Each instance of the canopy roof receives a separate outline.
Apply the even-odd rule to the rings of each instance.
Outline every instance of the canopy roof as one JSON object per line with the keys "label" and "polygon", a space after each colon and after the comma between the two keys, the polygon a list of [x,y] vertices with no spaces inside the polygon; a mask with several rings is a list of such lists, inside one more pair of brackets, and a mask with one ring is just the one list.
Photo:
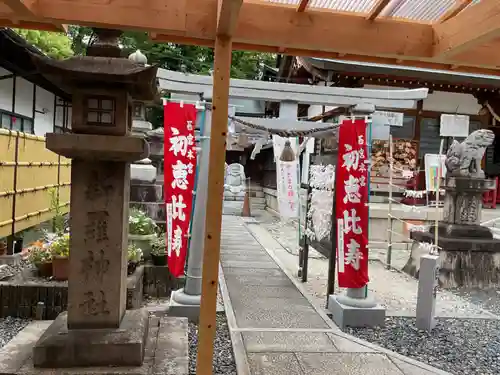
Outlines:
{"label": "canopy roof", "polygon": [[217,35],[232,37],[233,49],[247,49],[295,55],[360,61],[487,74],[500,76],[500,2],[496,0],[269,0],[157,0],[153,1],[131,0],[95,1],[79,0],[0,0],[0,25],[53,30],[62,29],[62,24],[75,24],[122,29],[148,30],[154,40],[212,46]]}

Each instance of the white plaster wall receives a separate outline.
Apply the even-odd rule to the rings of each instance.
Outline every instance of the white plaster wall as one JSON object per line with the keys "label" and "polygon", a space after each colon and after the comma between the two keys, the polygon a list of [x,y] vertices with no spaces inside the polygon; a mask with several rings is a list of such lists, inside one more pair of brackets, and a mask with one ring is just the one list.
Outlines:
{"label": "white plaster wall", "polygon": [[[0,109],[7,111],[12,111],[12,104],[13,82],[13,78],[7,79],[0,79]],[[12,73],[7,70],[0,67],[0,77],[7,75]]]}
{"label": "white plaster wall", "polygon": [[21,115],[31,118],[33,115],[33,93],[34,85],[30,82],[20,77],[16,77],[15,107],[14,112]]}
{"label": "white plaster wall", "polygon": [[[45,136],[45,134],[49,132],[53,132],[54,100],[54,94],[42,88],[37,86],[36,91],[36,99],[35,108],[36,108],[34,124],[35,134],[41,136]],[[44,110],[44,109],[48,111],[45,113],[39,113]]]}

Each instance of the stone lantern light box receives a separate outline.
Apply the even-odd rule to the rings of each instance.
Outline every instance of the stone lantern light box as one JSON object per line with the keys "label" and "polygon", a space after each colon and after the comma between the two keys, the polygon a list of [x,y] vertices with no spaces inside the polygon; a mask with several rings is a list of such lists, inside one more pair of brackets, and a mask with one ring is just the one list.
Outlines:
{"label": "stone lantern light box", "polygon": [[117,92],[98,90],[77,90],[73,95],[73,105],[72,128],[74,132],[85,134],[120,135],[126,135],[131,125],[129,109],[131,101],[126,92]]}

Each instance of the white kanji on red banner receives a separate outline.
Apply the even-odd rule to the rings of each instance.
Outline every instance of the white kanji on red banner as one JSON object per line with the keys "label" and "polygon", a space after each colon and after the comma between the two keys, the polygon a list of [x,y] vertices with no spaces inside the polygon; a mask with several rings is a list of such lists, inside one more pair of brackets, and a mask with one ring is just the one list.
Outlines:
{"label": "white kanji on red banner", "polygon": [[168,102],[164,109],[165,148],[164,169],[165,189],[164,193],[166,202],[168,208],[167,217],[168,260],[169,270],[175,278],[183,275],[187,251],[191,215],[193,203],[193,194],[196,165],[196,153],[194,131],[194,125],[196,121],[196,106],[186,104],[182,106],[177,103]]}
{"label": "white kanji on red banner", "polygon": [[346,120],[340,126],[338,143],[344,146],[339,149],[339,163],[340,167],[336,169],[336,205],[337,235],[338,270],[339,287],[360,288],[366,285],[368,281],[368,188],[368,177],[366,139],[366,122],[362,120]]}

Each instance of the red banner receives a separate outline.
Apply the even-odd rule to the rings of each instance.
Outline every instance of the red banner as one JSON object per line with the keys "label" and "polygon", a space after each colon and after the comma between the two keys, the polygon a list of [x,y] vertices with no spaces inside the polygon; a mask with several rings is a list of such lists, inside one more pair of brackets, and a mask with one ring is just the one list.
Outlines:
{"label": "red banner", "polygon": [[167,252],[169,270],[175,278],[183,275],[187,251],[189,231],[193,200],[193,194],[196,166],[196,144],[195,140],[196,108],[192,105],[168,102],[164,107],[164,193],[166,206]]}
{"label": "red banner", "polygon": [[338,273],[339,286],[347,288],[362,288],[369,282],[368,273],[368,178],[369,159],[367,154],[366,133],[366,120],[343,120],[339,130],[339,143],[338,161],[336,171],[336,206]]}

